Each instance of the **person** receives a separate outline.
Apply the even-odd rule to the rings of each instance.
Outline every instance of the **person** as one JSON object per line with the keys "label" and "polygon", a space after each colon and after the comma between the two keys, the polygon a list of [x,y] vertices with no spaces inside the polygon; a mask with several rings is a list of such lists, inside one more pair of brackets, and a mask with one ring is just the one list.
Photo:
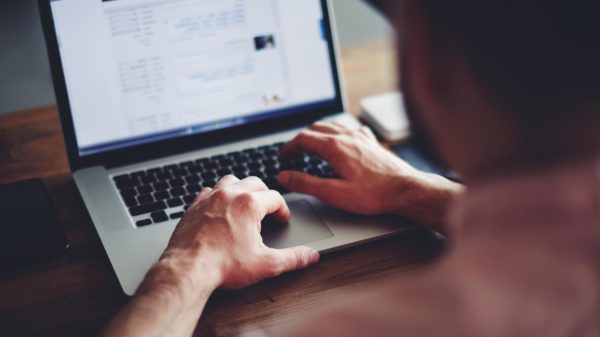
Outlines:
{"label": "person", "polygon": [[[427,270],[387,288],[308,318],[312,322],[263,334],[281,336],[600,336],[600,112],[600,26],[597,1],[532,0],[514,1],[486,0],[390,0],[374,2],[385,12],[397,31],[401,82],[417,140],[441,163],[446,163],[462,175],[466,188],[437,176],[421,173],[383,149],[368,129],[351,130],[337,124],[317,123],[303,132],[282,150],[284,160],[306,151],[319,154],[329,162],[339,177],[335,179],[321,179],[297,172],[282,172],[277,179],[290,190],[311,194],[336,207],[364,214],[391,213],[411,218],[447,235],[451,243],[443,258]],[[280,274],[317,263],[320,255],[306,247],[276,250],[265,247],[259,235],[261,219],[269,213],[284,221],[291,216],[283,198],[254,177],[242,180],[228,176],[211,189],[204,189],[177,227],[164,254],[149,273],[135,297],[107,328],[105,336],[191,336],[206,301],[216,288],[237,289]]]}

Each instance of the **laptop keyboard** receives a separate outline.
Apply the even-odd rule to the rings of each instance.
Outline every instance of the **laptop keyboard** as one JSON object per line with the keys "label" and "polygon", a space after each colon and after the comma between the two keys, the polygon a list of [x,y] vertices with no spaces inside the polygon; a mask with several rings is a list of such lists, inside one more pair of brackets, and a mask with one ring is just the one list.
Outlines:
{"label": "laptop keyboard", "polygon": [[281,170],[296,170],[320,177],[333,177],[334,173],[325,161],[315,156],[306,154],[291,163],[280,163],[278,156],[284,142],[231,153],[166,165],[145,170],[114,176],[113,180],[120,193],[122,200],[139,227],[181,218],[198,193],[205,187],[213,187],[223,177],[227,175],[233,175],[240,179],[252,176],[262,179],[269,188],[284,194],[289,192],[280,186],[275,178]]}

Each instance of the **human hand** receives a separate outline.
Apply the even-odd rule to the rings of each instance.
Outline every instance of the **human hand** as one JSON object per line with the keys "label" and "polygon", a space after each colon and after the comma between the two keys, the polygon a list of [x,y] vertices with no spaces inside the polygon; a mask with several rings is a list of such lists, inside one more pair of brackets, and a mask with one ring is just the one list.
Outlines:
{"label": "human hand", "polygon": [[185,286],[208,282],[216,288],[233,289],[241,288],[282,273],[306,267],[317,262],[319,258],[319,253],[308,247],[298,247],[280,250],[268,248],[263,242],[260,234],[262,221],[265,216],[271,215],[284,223],[290,220],[290,211],[283,198],[279,193],[268,189],[262,181],[254,177],[240,180],[232,176],[226,176],[212,189],[206,188],[200,193],[178,225],[158,265],[167,265],[171,273],[177,273],[170,278],[180,279]]}
{"label": "human hand", "polygon": [[332,179],[323,179],[300,172],[288,171],[281,172],[278,177],[279,183],[284,187],[293,191],[312,195],[333,206],[348,211],[363,214],[371,214],[392,213],[404,216],[441,230],[447,204],[462,189],[459,185],[439,176],[422,172],[417,170],[381,146],[369,128],[363,127],[357,130],[353,130],[339,123],[324,123],[318,122],[302,132],[281,150],[281,160],[291,160],[305,152],[316,154],[328,162],[339,177]]}

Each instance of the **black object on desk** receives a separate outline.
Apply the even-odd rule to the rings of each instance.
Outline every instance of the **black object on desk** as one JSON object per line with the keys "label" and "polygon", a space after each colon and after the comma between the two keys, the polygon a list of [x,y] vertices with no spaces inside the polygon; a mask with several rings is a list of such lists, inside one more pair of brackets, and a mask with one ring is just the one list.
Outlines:
{"label": "black object on desk", "polygon": [[69,244],[58,220],[57,214],[42,180],[34,179],[3,186],[0,186],[0,267],[14,267],[54,257],[68,248]]}

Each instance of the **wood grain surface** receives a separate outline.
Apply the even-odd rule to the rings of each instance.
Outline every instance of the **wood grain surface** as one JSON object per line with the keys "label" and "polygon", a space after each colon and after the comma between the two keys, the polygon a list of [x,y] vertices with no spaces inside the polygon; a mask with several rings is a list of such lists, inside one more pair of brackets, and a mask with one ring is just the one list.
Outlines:
{"label": "wood grain surface", "polygon": [[[56,108],[48,107],[0,117],[0,184],[36,177],[44,178],[71,246],[67,252],[51,261],[11,270],[0,270],[0,336],[94,336],[128,300],[122,292],[69,171]],[[211,299],[196,331],[196,336],[232,336],[256,327],[273,326],[288,321],[304,311],[325,306],[338,300],[350,298],[362,289],[377,288],[384,282],[409,275],[412,271],[424,267],[441,252],[444,246],[443,242],[427,230],[421,229],[409,233],[324,256],[320,264],[310,269],[285,275],[237,292],[217,292]],[[358,114],[360,97],[395,89],[394,50],[388,40],[382,40],[343,50],[343,69],[351,112]],[[15,225],[4,223],[0,221],[1,226]]]}

